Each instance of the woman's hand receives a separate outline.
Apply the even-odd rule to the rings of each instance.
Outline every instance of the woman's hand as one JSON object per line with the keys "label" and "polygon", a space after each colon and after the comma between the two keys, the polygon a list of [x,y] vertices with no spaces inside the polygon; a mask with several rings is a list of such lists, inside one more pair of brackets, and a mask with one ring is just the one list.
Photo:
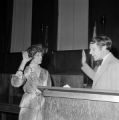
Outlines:
{"label": "woman's hand", "polygon": [[86,55],[84,50],[82,50],[82,64],[83,66],[86,62]]}
{"label": "woman's hand", "polygon": [[23,72],[18,70],[16,73],[16,76],[21,79],[22,79],[23,75]]}
{"label": "woman's hand", "polygon": [[27,62],[31,60],[31,59],[28,55],[27,51],[23,51],[22,53],[23,61]]}
{"label": "woman's hand", "polygon": [[24,68],[27,62],[31,60],[31,58],[29,58],[27,51],[23,51],[22,54],[23,59],[19,67],[18,71],[24,71]]}

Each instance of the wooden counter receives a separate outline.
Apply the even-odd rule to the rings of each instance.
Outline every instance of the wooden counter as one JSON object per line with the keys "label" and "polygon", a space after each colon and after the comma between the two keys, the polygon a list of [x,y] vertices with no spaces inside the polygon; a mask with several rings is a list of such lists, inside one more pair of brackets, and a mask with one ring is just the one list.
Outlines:
{"label": "wooden counter", "polygon": [[43,87],[39,89],[42,89],[43,91],[43,95],[45,96],[44,115],[44,120],[119,120],[119,92],[117,91],[102,91],[89,89],[85,89],[65,88],[56,87],[50,88],[43,88]]}

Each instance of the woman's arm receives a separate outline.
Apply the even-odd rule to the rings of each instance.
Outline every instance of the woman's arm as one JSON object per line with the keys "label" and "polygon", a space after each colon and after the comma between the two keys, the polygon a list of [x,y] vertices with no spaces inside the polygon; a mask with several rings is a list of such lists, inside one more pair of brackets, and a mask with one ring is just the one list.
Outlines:
{"label": "woman's arm", "polygon": [[23,75],[23,72],[21,71],[17,71],[16,74],[12,75],[11,81],[11,85],[15,87],[19,87],[24,83],[25,79]]}
{"label": "woman's arm", "polygon": [[16,87],[20,87],[24,82],[25,81],[24,72],[23,73],[26,63],[30,60],[32,59],[28,57],[28,53],[25,51],[26,52],[22,52],[22,55],[23,59],[18,69],[18,70],[15,75],[12,76],[11,81],[12,86]]}

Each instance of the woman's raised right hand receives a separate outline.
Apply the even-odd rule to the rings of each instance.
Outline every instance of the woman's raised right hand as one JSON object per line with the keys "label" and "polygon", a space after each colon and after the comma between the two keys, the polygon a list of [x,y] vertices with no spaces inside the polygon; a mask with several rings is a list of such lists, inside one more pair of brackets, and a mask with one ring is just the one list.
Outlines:
{"label": "woman's raised right hand", "polygon": [[28,55],[27,51],[23,51],[22,53],[23,61],[27,62],[31,60],[31,59]]}

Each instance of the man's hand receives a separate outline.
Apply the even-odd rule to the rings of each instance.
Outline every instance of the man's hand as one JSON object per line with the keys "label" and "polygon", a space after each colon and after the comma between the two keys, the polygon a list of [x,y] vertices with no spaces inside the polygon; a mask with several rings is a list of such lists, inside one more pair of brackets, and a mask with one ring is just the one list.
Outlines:
{"label": "man's hand", "polygon": [[84,50],[82,50],[82,64],[83,66],[86,62],[86,55]]}

